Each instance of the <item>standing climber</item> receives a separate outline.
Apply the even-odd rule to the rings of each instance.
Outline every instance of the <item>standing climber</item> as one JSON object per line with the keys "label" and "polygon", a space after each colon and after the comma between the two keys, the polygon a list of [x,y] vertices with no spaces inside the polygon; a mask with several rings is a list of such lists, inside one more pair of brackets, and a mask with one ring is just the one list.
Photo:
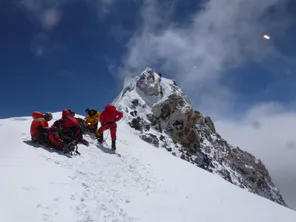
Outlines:
{"label": "standing climber", "polygon": [[112,145],[112,150],[116,150],[116,142],[117,122],[123,118],[123,114],[122,112],[117,110],[115,106],[112,104],[108,104],[105,108],[103,112],[101,113],[100,120],[101,126],[98,131],[98,141],[99,143],[103,143],[103,133],[104,131],[109,129],[111,133]]}
{"label": "standing climber", "polygon": [[85,117],[85,121],[89,124],[90,131],[94,133],[97,137],[98,136],[97,132],[99,119],[100,119],[100,115],[101,115],[97,110],[93,109],[87,109],[85,110],[88,115]]}

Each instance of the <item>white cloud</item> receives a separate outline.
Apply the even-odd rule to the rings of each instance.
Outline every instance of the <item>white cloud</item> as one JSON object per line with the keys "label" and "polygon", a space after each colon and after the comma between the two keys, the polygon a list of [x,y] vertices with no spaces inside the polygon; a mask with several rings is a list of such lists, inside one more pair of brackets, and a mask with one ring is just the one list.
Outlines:
{"label": "white cloud", "polygon": [[46,30],[52,30],[59,24],[62,14],[60,7],[62,5],[69,1],[67,0],[14,0],[17,6],[24,10],[27,14],[32,20],[33,21],[37,21]]}
{"label": "white cloud", "polygon": [[271,103],[269,104],[261,104],[252,108],[246,115],[239,120],[235,121],[227,120],[215,122],[217,130],[230,144],[237,146],[253,154],[258,158],[260,158],[267,167],[275,184],[280,190],[288,205],[296,210],[296,195],[295,191],[296,183],[296,176],[295,172],[296,166],[296,112],[291,109],[294,105],[293,103],[289,108],[276,103]]}
{"label": "white cloud", "polygon": [[119,0],[13,0],[17,6],[24,10],[33,21],[40,23],[45,30],[53,30],[59,23],[61,21],[63,12],[62,7],[65,5],[77,2],[79,1],[88,3],[90,7],[96,9],[99,17],[102,18],[109,13],[112,6]]}
{"label": "white cloud", "polygon": [[53,0],[13,0],[16,6],[18,7],[26,13],[33,23],[37,23],[40,28],[35,34],[31,41],[31,51],[38,57],[44,59],[52,63],[56,63],[57,61],[56,54],[67,52],[66,46],[62,43],[52,38],[50,31],[54,30],[58,26],[62,19],[63,15],[63,11],[65,7],[70,4],[79,2],[79,1],[87,3],[91,9],[92,8],[98,11],[98,14],[106,15],[108,10],[117,0]]}
{"label": "white cloud", "polygon": [[45,10],[45,11],[42,15],[42,22],[43,26],[47,29],[53,29],[59,22],[61,18],[61,12],[57,9],[50,8],[52,9]]}
{"label": "white cloud", "polygon": [[[286,1],[274,0],[261,0],[263,1],[251,0],[247,1],[243,0],[218,0],[220,1],[211,0],[206,2],[202,10],[199,10],[192,14],[190,21],[185,24],[180,24],[174,23],[169,20],[170,16],[166,11],[175,12],[167,5],[162,9],[158,1],[152,0],[146,0],[142,8],[141,14],[143,19],[143,23],[140,31],[135,33],[127,46],[128,50],[127,54],[123,58],[123,64],[121,72],[124,76],[137,73],[147,66],[155,66],[160,67],[162,73],[167,74],[178,80],[176,81],[190,93],[194,103],[199,105],[205,112],[215,115],[224,111],[232,110],[235,95],[231,90],[223,85],[221,81],[226,74],[228,68],[241,65],[250,60],[260,61],[279,57],[279,53],[275,48],[272,41],[267,41],[261,36],[271,30],[280,32],[285,29],[288,23],[282,20],[270,22],[266,17],[270,8],[276,6],[277,11],[281,11],[280,5],[285,4]],[[175,7],[176,5],[174,0],[171,7]],[[215,112],[218,108],[220,112]]]}

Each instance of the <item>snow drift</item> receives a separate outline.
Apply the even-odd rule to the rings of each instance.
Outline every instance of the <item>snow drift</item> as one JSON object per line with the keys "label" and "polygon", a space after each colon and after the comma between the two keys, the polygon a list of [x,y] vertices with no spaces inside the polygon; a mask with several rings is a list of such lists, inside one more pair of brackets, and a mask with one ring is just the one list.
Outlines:
{"label": "snow drift", "polygon": [[[220,177],[199,168],[168,153],[165,149],[158,149],[142,140],[136,135],[130,133],[130,128],[123,120],[118,127],[118,154],[110,153],[110,149],[95,145],[95,141],[88,136],[84,137],[91,143],[90,147],[79,145],[81,156],[68,157],[42,148],[33,147],[23,142],[29,138],[29,129],[32,117],[20,117],[0,120],[0,172],[2,176],[0,184],[1,195],[0,202],[0,217],[2,222],[16,222],[23,221],[38,222],[42,221],[59,222],[108,222],[112,221],[129,222],[161,222],[165,221],[178,222],[182,221],[191,222],[201,221],[214,222],[234,222],[238,221],[243,222],[294,222],[296,217],[295,212],[276,203],[246,191],[225,181]],[[62,113],[55,113],[52,122],[60,117]],[[106,132],[105,137],[111,139]]]}

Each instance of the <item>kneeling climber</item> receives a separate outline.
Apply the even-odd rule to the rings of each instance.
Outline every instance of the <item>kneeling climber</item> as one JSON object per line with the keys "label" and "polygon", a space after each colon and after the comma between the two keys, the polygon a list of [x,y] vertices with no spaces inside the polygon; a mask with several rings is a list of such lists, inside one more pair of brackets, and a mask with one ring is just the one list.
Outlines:
{"label": "kneeling climber", "polygon": [[36,111],[32,113],[33,120],[31,124],[30,130],[31,136],[33,142],[38,143],[45,146],[50,146],[59,150],[63,150],[64,144],[54,127],[52,128],[48,126],[48,122],[52,120],[52,113],[48,112],[44,114],[40,112]]}
{"label": "kneeling climber", "polygon": [[100,119],[100,115],[101,115],[97,110],[93,109],[87,109],[85,110],[88,115],[85,117],[85,121],[89,124],[89,128],[91,132],[92,132],[97,136],[98,136],[97,132],[99,119]]}
{"label": "kneeling climber", "polygon": [[83,134],[82,130],[80,126],[80,122],[74,117],[75,115],[76,114],[72,111],[68,109],[64,109],[62,112],[62,118],[56,122],[62,126],[63,126],[63,132],[67,137],[68,142],[71,142],[75,140],[78,142],[76,143],[80,143],[86,146],[89,146],[89,143],[85,140],[83,138]]}

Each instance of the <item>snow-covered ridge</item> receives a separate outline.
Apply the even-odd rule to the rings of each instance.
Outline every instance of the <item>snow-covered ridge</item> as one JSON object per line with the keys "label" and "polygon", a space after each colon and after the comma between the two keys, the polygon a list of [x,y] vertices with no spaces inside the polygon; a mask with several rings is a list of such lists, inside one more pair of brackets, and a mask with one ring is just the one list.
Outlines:
{"label": "snow-covered ridge", "polygon": [[[40,222],[46,221],[55,222],[108,222],[112,221],[127,222],[178,222],[182,221],[191,222],[201,221],[214,222],[271,222],[295,222],[296,212],[241,189],[212,174],[168,154],[165,149],[156,149],[149,144],[144,142],[136,135],[130,133],[130,127],[123,121],[118,124],[118,144],[117,154],[110,153],[108,148],[97,146],[95,141],[88,134],[84,138],[90,142],[89,148],[79,144],[80,156],[68,157],[49,150],[38,147],[32,147],[24,142],[30,138],[30,125],[32,120],[30,116],[0,120],[0,167],[1,180],[0,185],[1,194],[0,203],[0,219],[4,222],[17,222],[21,221]],[[50,123],[61,117],[61,113],[54,113],[54,118]]]}
{"label": "snow-covered ridge", "polygon": [[124,120],[132,127],[131,131],[136,134],[145,141],[155,146],[164,148],[174,155],[179,157],[210,172],[220,175],[226,180],[242,188],[276,202],[284,206],[287,206],[280,193],[273,183],[268,171],[262,162],[251,154],[229,144],[216,132],[214,124],[210,117],[204,116],[192,106],[191,102],[178,86],[174,80],[161,77],[151,69],[147,68],[138,77],[126,79],[123,90],[114,101],[118,108],[122,110],[125,114]]}

